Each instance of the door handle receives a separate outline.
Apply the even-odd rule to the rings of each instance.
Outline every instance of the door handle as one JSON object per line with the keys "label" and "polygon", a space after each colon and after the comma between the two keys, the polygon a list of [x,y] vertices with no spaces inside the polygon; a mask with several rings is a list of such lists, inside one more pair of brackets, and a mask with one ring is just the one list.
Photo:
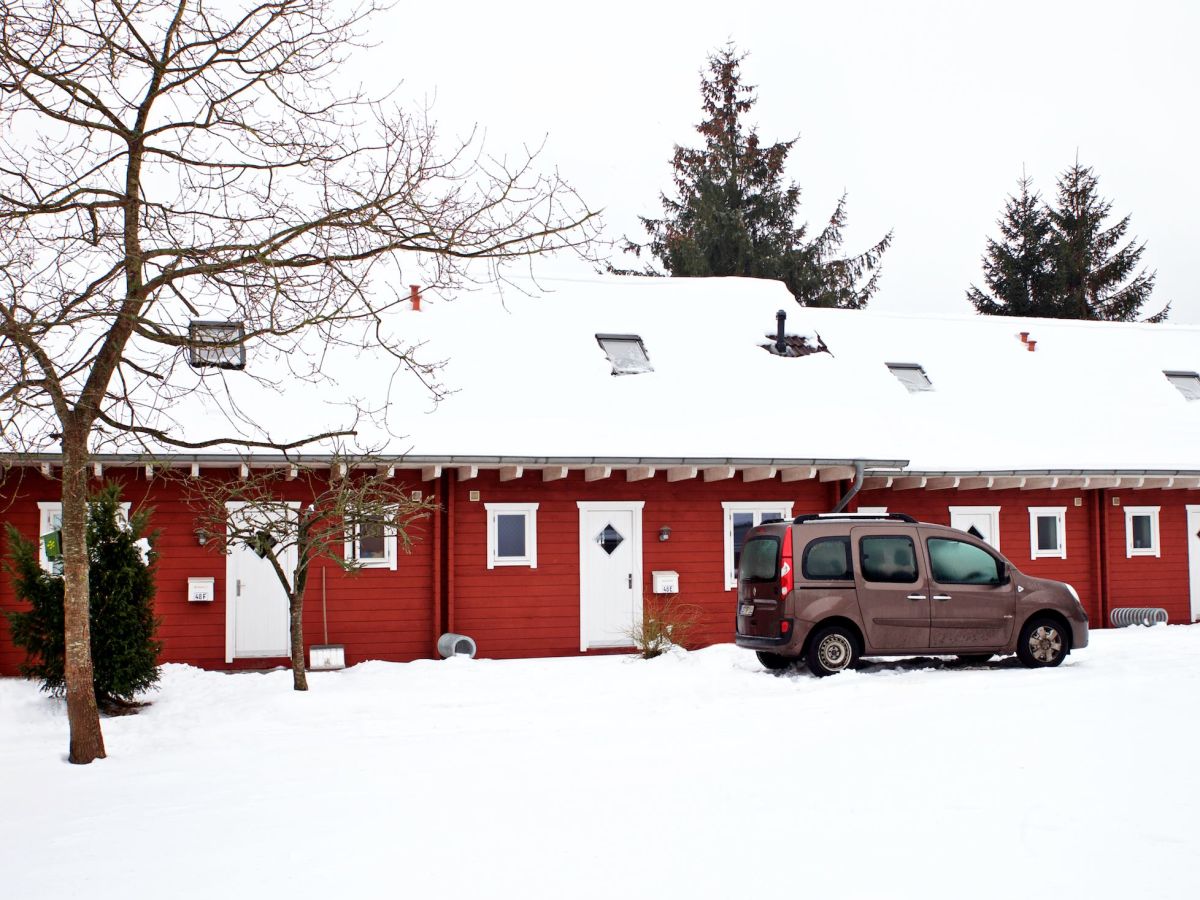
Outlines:
{"label": "door handle", "polygon": [[948,594],[936,594],[931,598],[936,601],[948,601],[952,599],[952,596]]}
{"label": "door handle", "polygon": [[632,574],[631,572],[628,576],[628,588],[631,589],[633,588],[633,579]]}
{"label": "door handle", "polygon": [[242,590],[242,583],[240,579],[236,579],[236,596],[240,598]]}
{"label": "door handle", "polygon": [[918,601],[927,599],[926,595],[922,594],[912,593],[908,595],[906,599],[913,601]]}

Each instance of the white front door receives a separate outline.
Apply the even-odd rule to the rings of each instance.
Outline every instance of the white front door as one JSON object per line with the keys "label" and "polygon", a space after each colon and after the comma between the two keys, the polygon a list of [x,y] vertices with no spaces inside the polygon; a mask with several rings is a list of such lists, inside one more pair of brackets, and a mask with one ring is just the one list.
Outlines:
{"label": "white front door", "polygon": [[996,550],[1000,550],[1000,535],[999,520],[1000,506],[950,506],[950,526],[970,533],[991,545]]}
{"label": "white front door", "polygon": [[[238,658],[286,657],[290,655],[290,633],[287,595],[270,561],[260,557],[251,549],[243,544],[231,542],[228,548],[226,580],[226,663]],[[295,549],[292,545],[281,555],[280,562],[290,579],[295,563]],[[227,513],[231,521],[248,516],[243,503],[227,503]]]}
{"label": "white front door", "polygon": [[643,501],[622,502],[580,502],[580,565],[581,649],[633,646],[632,633],[641,621],[642,611],[641,534]]}
{"label": "white front door", "polygon": [[1187,505],[1187,520],[1191,622],[1200,621],[1200,505]]}

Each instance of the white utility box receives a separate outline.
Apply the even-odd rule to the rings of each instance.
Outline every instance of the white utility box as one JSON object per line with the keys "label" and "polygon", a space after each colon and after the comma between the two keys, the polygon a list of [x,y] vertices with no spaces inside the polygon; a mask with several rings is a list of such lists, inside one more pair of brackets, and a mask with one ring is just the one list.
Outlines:
{"label": "white utility box", "polygon": [[658,594],[677,594],[679,591],[679,577],[677,572],[673,571],[652,571],[652,581],[653,593]]}
{"label": "white utility box", "polygon": [[215,579],[210,577],[208,578],[188,578],[188,602],[212,602],[215,597]]}

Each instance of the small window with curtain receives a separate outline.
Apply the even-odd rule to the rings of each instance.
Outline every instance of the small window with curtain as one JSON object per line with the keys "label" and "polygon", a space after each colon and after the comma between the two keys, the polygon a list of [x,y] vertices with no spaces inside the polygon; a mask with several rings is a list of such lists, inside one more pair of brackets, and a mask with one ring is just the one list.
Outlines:
{"label": "small window with curtain", "polygon": [[539,503],[485,503],[487,518],[487,567],[523,566],[537,569],[536,515]]}
{"label": "small window with curtain", "polygon": [[1031,559],[1046,558],[1067,558],[1065,540],[1065,507],[1029,507],[1030,521]]}
{"label": "small window with curtain", "polygon": [[345,534],[343,551],[346,562],[358,568],[385,568],[393,570],[397,569],[397,536],[395,528],[388,525],[381,521],[357,521],[351,518],[346,520]]}
{"label": "small window with curtain", "polygon": [[1161,556],[1159,533],[1159,506],[1130,506],[1124,508],[1125,512],[1127,550],[1127,558],[1138,556]]}

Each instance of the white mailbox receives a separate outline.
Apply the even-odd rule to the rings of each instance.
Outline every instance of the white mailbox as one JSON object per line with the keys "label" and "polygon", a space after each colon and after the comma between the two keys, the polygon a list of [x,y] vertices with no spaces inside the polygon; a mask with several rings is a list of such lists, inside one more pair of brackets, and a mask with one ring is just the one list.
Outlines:
{"label": "white mailbox", "polygon": [[652,580],[653,592],[656,594],[677,594],[679,591],[679,577],[677,572],[673,571],[652,571]]}
{"label": "white mailbox", "polygon": [[210,577],[208,578],[188,578],[188,598],[189,602],[213,602],[215,594],[215,579]]}

